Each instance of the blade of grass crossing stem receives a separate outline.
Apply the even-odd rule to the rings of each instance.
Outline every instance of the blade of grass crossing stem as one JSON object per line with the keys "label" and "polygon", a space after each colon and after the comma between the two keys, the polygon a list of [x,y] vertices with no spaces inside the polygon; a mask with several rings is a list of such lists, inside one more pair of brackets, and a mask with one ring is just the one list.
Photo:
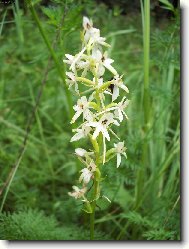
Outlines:
{"label": "blade of grass crossing stem", "polygon": [[6,9],[3,15],[2,21],[0,27],[0,36],[1,36],[3,28],[4,22],[5,22],[5,18],[7,13],[7,9]]}
{"label": "blade of grass crossing stem", "polygon": [[64,92],[66,96],[67,102],[67,106],[68,114],[70,118],[70,120],[73,115],[73,105],[71,95],[67,87],[65,80],[65,70],[64,63],[61,68],[61,66],[55,53],[49,41],[44,29],[43,28],[36,12],[33,5],[31,4],[33,3],[29,4],[29,8],[34,19],[42,36],[47,47],[54,61],[58,72],[63,82]]}
{"label": "blade of grass crossing stem", "polygon": [[143,24],[143,51],[144,63],[143,67],[144,73],[143,96],[143,101],[144,123],[144,128],[143,130],[144,142],[142,150],[142,166],[138,171],[137,178],[137,182],[135,191],[136,197],[135,207],[138,207],[138,205],[143,194],[144,178],[146,169],[148,166],[149,161],[148,158],[148,140],[146,136],[147,132],[149,128],[150,116],[150,112],[149,108],[150,108],[149,87],[149,66],[150,44],[150,0],[144,0],[144,8],[142,2],[141,3],[142,22]]}

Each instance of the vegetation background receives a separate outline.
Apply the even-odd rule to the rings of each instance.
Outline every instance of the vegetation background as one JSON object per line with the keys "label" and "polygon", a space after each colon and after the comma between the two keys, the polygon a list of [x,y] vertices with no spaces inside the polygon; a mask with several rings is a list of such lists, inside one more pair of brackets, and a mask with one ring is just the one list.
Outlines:
{"label": "vegetation background", "polygon": [[[143,106],[144,91],[143,48],[143,34],[140,1],[132,1],[133,5],[129,5],[127,1],[85,1],[58,0],[44,1],[33,1],[39,23],[27,2],[15,0],[15,4],[6,5],[0,4],[0,64],[0,173],[0,199],[1,203],[0,224],[0,239],[11,240],[89,240],[89,215],[82,212],[82,205],[67,195],[78,176],[78,170],[82,167],[74,155],[74,144],[70,143],[71,136],[70,117],[64,84],[65,80],[64,75],[65,70],[62,60],[65,53],[76,54],[80,49],[80,37],[79,33],[82,27],[83,14],[93,19],[94,26],[100,29],[102,36],[106,37],[111,46],[108,52],[115,61],[114,65],[118,72],[125,75],[125,81],[130,91],[129,97],[131,101],[127,112],[129,119],[118,132],[120,137],[126,142],[128,159],[122,162],[121,168],[116,169],[116,161],[110,162],[104,169],[105,180],[102,187],[104,194],[112,200],[111,204],[101,199],[96,212],[95,235],[95,240],[180,240],[180,84],[179,37],[180,19],[177,1],[155,0],[151,2],[150,67],[148,112],[149,116],[149,128],[146,133],[144,129],[144,116],[146,111]],[[73,94],[73,103],[77,99]],[[82,146],[83,142],[76,145]],[[144,148],[147,148],[144,156]]]}

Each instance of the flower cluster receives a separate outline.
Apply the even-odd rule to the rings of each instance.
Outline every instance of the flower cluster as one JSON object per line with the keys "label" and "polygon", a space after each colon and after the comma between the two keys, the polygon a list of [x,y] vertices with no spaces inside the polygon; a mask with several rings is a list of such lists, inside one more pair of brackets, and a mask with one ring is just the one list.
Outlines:
{"label": "flower cluster", "polygon": [[[75,55],[66,54],[64,62],[69,65],[69,72],[66,72],[67,78],[66,82],[69,88],[73,88],[79,97],[77,104],[73,107],[75,114],[71,121],[71,125],[80,119],[81,123],[77,128],[73,130],[74,134],[70,141],[73,142],[85,138],[89,138],[93,146],[93,150],[87,151],[81,148],[76,148],[75,153],[80,160],[84,165],[79,178],[79,183],[82,183],[82,187],[73,186],[74,191],[68,194],[76,199],[81,198],[85,202],[89,202],[86,197],[87,187],[90,181],[99,181],[100,177],[100,165],[105,163],[115,156],[117,156],[117,167],[119,167],[121,163],[121,156],[126,157],[126,147],[124,146],[124,142],[119,142],[112,148],[107,151],[106,146],[112,135],[119,139],[113,130],[113,126],[120,126],[120,124],[123,120],[128,118],[124,110],[128,107],[129,100],[124,97],[119,102],[120,90],[124,90],[127,94],[129,91],[122,81],[123,76],[119,74],[113,66],[114,60],[108,57],[108,53],[103,51],[103,48],[107,48],[111,46],[105,40],[105,38],[100,36],[100,30],[93,27],[92,21],[85,17],[83,19],[83,31],[81,36],[82,42],[82,47],[80,52]],[[99,197],[101,193],[97,193],[95,198]],[[87,86],[87,91],[82,89]],[[101,143],[103,147],[101,150]]]}

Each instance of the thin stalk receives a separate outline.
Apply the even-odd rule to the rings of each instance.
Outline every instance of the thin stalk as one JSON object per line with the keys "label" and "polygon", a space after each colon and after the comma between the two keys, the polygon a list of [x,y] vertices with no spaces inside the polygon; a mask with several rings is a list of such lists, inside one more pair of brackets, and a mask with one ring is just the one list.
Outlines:
{"label": "thin stalk", "polygon": [[8,185],[7,186],[4,194],[3,197],[0,208],[0,213],[2,212],[5,202],[6,199],[11,185],[15,175],[19,166],[25,151],[26,147],[25,146],[20,157],[16,164],[12,169],[9,175],[8,179],[7,183],[8,181]]}
{"label": "thin stalk", "polygon": [[144,61],[144,68],[143,66],[144,74],[143,95],[143,99],[144,121],[144,130],[143,128],[144,141],[142,155],[142,167],[138,172],[137,176],[136,195],[136,200],[135,207],[137,207],[141,199],[143,194],[144,178],[145,172],[148,165],[148,157],[149,147],[146,135],[147,135],[148,130],[150,125],[149,126],[150,120],[150,106],[149,85],[149,74],[150,52],[150,0],[144,0],[144,8],[141,0],[141,4],[142,21],[143,25],[143,49],[144,53],[143,57]]}
{"label": "thin stalk", "polygon": [[[96,173],[94,176],[94,193],[92,205],[92,213],[90,215],[90,240],[93,240],[94,238],[94,231],[95,217],[96,201],[98,193],[99,185],[99,181],[97,179]],[[100,154],[100,147],[97,152],[97,149],[95,153],[96,155],[96,167],[99,168]]]}
{"label": "thin stalk", "polygon": [[144,49],[144,100],[143,98],[144,114],[145,130],[147,129],[149,124],[150,114],[149,110],[150,110],[149,106],[150,102],[149,93],[149,72],[150,54],[150,0],[144,0],[144,18],[145,16],[144,23],[144,45],[143,43]]}
{"label": "thin stalk", "polygon": [[[94,179],[94,193],[92,205],[92,213],[90,215],[90,240],[93,240],[94,238],[94,232],[95,216],[96,200],[98,196],[99,186],[99,182],[97,178],[97,172],[95,172]],[[101,136],[99,136],[97,141],[98,147],[94,146],[96,158],[96,166],[98,170],[100,162],[101,144]],[[101,110],[101,105],[100,98],[98,90],[96,90],[96,94],[97,104],[99,111]],[[95,76],[96,82],[98,82],[97,76],[96,78]]]}
{"label": "thin stalk", "polygon": [[6,9],[3,15],[2,22],[0,24],[1,24],[0,27],[0,36],[1,36],[3,28],[4,23],[6,23],[5,20],[6,15],[7,13],[7,9]]}
{"label": "thin stalk", "polygon": [[71,95],[66,85],[65,78],[66,78],[65,74],[65,70],[64,63],[62,67],[61,66],[55,53],[55,52],[52,47],[49,41],[44,29],[43,28],[36,12],[32,4],[31,5],[30,3],[29,8],[34,19],[42,36],[45,43],[54,61],[58,72],[63,82],[63,85],[67,101],[68,114],[70,118],[74,115],[73,110],[72,106],[73,106]]}
{"label": "thin stalk", "polygon": [[[94,230],[95,216],[96,200],[94,199],[94,200],[92,204],[92,213],[90,215],[90,240],[93,240],[94,238]],[[94,197],[95,199],[96,198],[98,187],[98,183],[94,178]]]}

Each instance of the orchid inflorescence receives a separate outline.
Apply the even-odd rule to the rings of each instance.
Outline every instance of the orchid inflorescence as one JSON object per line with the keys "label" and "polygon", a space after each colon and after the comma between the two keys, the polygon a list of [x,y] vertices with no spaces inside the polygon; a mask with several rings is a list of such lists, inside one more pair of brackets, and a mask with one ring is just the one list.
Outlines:
{"label": "orchid inflorescence", "polygon": [[[107,52],[103,52],[103,47],[111,47],[108,43],[105,42],[105,38],[100,36],[100,30],[93,27],[93,22],[86,17],[83,18],[83,32],[81,33],[82,47],[81,51],[75,55],[65,54],[66,58],[64,62],[69,65],[69,72],[66,72],[67,77],[66,81],[69,88],[74,87],[75,93],[80,97],[74,107],[75,114],[71,120],[71,124],[75,123],[82,115],[82,123],[75,129],[73,129],[74,135],[71,139],[71,142],[77,141],[83,138],[89,138],[94,150],[88,151],[82,148],[75,149],[75,154],[84,165],[79,178],[79,182],[83,187],[72,186],[74,191],[67,194],[77,199],[81,199],[87,206],[86,212],[94,212],[91,208],[90,203],[97,200],[100,196],[100,190],[99,183],[102,179],[100,169],[101,165],[103,165],[115,156],[117,156],[117,167],[119,167],[121,162],[121,156],[126,157],[126,147],[124,146],[124,142],[119,142],[112,148],[107,151],[106,147],[107,141],[110,141],[110,134],[119,139],[119,138],[112,129],[112,126],[119,126],[123,120],[128,118],[125,112],[125,108],[128,106],[129,100],[124,96],[120,102],[115,102],[118,98],[120,89],[124,90],[127,94],[129,90],[124,84],[122,80],[123,76],[118,75],[116,69],[112,66],[113,60],[109,58]],[[96,182],[94,194],[94,198],[92,200],[88,200],[86,196],[91,181]],[[81,92],[81,84],[89,88],[85,91]],[[104,80],[109,76],[110,80]],[[101,144],[103,145],[103,149],[101,149]],[[104,197],[109,200],[106,196],[101,196]],[[90,96],[86,97],[87,93]]]}

